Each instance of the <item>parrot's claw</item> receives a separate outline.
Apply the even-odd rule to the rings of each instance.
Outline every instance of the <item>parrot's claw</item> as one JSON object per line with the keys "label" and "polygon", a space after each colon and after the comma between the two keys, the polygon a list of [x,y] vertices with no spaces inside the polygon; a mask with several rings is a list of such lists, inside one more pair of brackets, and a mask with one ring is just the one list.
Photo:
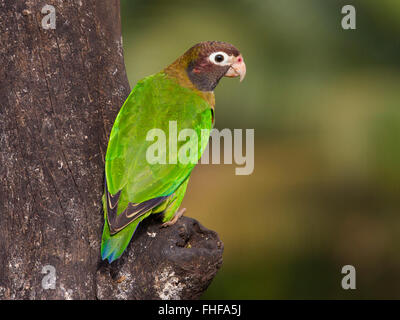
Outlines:
{"label": "parrot's claw", "polygon": [[161,225],[161,228],[171,226],[175,224],[178,220],[181,216],[182,217],[186,210],[186,208],[182,208],[176,212],[174,216],[171,220],[166,222]]}

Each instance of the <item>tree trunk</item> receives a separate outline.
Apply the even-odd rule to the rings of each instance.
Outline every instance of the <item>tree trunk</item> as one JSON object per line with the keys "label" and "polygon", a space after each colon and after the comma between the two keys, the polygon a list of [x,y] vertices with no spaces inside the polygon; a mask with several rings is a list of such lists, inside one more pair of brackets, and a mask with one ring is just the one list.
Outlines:
{"label": "tree trunk", "polygon": [[[118,110],[130,92],[124,65],[120,23],[119,0],[97,1],[74,1],[0,0],[0,123],[0,299],[123,299],[198,298],[213,278],[222,262],[222,245],[217,234],[202,227],[194,219],[182,218],[172,227],[160,229],[158,219],[151,218],[140,227],[127,251],[120,260],[110,265],[100,260],[100,244],[103,222],[101,203],[104,175],[104,159],[109,133]],[[42,20],[49,12],[40,12],[47,3],[55,7],[56,29],[43,29]]]}

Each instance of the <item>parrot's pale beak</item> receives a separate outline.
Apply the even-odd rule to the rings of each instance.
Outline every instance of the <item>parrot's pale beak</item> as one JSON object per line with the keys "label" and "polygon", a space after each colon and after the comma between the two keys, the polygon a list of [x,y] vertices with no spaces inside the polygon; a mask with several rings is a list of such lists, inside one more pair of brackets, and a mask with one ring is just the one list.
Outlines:
{"label": "parrot's pale beak", "polygon": [[243,58],[240,54],[238,57],[235,57],[233,62],[225,75],[227,77],[240,77],[240,83],[245,78],[246,72],[246,66],[244,62]]}

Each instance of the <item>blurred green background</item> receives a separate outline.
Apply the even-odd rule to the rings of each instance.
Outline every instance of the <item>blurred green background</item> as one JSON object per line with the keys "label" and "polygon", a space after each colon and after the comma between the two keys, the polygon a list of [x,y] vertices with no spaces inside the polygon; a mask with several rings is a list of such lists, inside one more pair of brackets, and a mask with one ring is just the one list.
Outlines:
{"label": "blurred green background", "polygon": [[[216,90],[216,128],[255,128],[255,170],[251,176],[235,176],[235,165],[198,165],[192,176],[184,203],[188,216],[199,219],[203,225],[218,232],[225,246],[223,266],[203,297],[210,299],[400,298],[400,0],[323,1],[319,0],[233,0],[171,1],[121,0],[124,53],[128,75],[132,88],[139,79],[161,70],[194,44],[206,40],[220,40],[233,43],[242,53],[247,65],[247,77],[243,83],[230,79],[223,79]],[[341,25],[341,8],[348,3],[354,5],[357,11],[357,30],[342,30]],[[357,289],[344,291],[341,287],[341,267],[348,264],[354,265],[357,271]]]}

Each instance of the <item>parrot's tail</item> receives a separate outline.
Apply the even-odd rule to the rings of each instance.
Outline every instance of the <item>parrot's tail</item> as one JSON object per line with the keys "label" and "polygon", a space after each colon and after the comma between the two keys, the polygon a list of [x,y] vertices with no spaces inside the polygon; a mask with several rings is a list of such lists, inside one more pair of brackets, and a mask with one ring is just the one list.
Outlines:
{"label": "parrot's tail", "polygon": [[109,263],[111,263],[120,257],[123,253],[127,247],[131,239],[141,220],[140,218],[134,221],[125,227],[124,229],[113,235],[111,235],[107,217],[107,204],[106,199],[104,194],[101,201],[103,202],[104,218],[105,222],[102,236],[101,247],[101,254],[102,260],[108,259]]}
{"label": "parrot's tail", "polygon": [[101,252],[102,260],[108,259],[109,264],[120,257],[127,247],[136,229],[140,222],[138,218],[138,220],[131,223],[126,227],[115,235],[111,235],[110,232],[107,220],[105,222],[102,238],[101,248]]}

